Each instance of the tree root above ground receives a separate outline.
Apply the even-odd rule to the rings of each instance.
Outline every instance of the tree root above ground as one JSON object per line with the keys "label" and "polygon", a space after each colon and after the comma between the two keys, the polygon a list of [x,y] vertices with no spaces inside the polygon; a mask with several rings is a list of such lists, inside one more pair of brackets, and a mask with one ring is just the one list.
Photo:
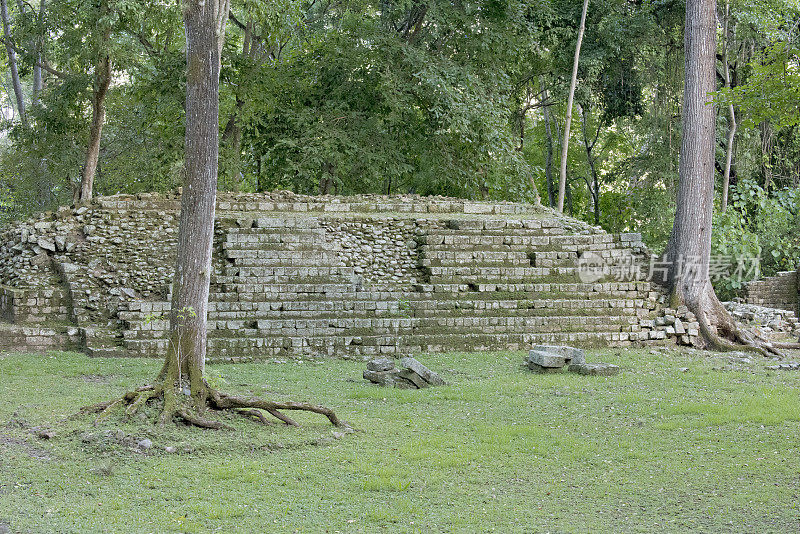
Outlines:
{"label": "tree root above ground", "polygon": [[732,352],[739,351],[755,353],[765,357],[776,356],[785,359],[785,354],[778,349],[781,347],[755,334],[751,334],[739,326],[718,299],[709,282],[697,299],[687,299],[677,291],[673,290],[672,299],[686,305],[691,312],[695,314],[700,327],[700,332],[709,349],[721,352]]}
{"label": "tree root above ground", "polygon": [[[175,420],[180,420],[197,427],[211,429],[233,429],[230,426],[208,417],[208,412],[216,412],[229,411],[249,420],[254,420],[262,424],[272,424],[264,412],[289,426],[300,427],[297,422],[282,412],[287,411],[304,411],[325,415],[333,426],[346,428],[349,426],[340,420],[332,409],[308,403],[292,402],[277,402],[255,397],[236,396],[217,391],[206,384],[204,395],[189,397],[182,401],[177,398],[183,396],[174,386],[166,387],[162,384],[158,385],[144,386],[128,392],[120,397],[104,402],[82,408],[79,413],[86,414],[97,414],[95,425],[110,415],[116,407],[125,407],[125,417],[131,417],[137,413],[140,408],[150,402],[161,401],[163,406],[159,421],[162,425]],[[198,403],[199,398],[203,403]]]}

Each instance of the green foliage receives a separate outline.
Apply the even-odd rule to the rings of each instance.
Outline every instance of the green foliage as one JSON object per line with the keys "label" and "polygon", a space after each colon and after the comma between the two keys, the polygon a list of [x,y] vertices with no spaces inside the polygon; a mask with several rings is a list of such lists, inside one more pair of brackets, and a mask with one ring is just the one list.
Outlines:
{"label": "green foliage", "polygon": [[15,201],[12,193],[7,187],[0,185],[0,225],[9,221],[13,216],[15,205]]}
{"label": "green foliage", "polygon": [[766,46],[749,65],[750,71],[747,83],[729,90],[721,90],[716,97],[722,103],[732,103],[744,112],[744,126],[754,127],[767,119],[778,127],[794,126],[800,124],[800,111],[797,106],[800,99],[800,47],[793,41],[779,41]]}
{"label": "green foliage", "polygon": [[762,273],[767,276],[771,276],[780,271],[797,269],[800,264],[800,192],[795,189],[785,189],[770,195],[753,180],[743,180],[732,190],[730,208],[723,214],[717,214],[715,218],[712,248],[713,254],[734,258],[760,258],[761,273],[757,272],[742,280],[726,277],[717,284],[717,288],[727,295],[742,287],[742,283],[754,278]]}
{"label": "green foliage", "polygon": [[[388,11],[333,9],[321,19],[338,31],[322,32],[302,43],[288,43],[280,68],[253,73],[254,92],[247,100],[251,111],[244,120],[244,142],[251,150],[255,189],[284,187],[312,193],[328,189],[342,193],[415,191],[419,193],[518,199],[533,199],[527,165],[514,149],[509,120],[510,96],[508,92],[526,34],[514,41],[515,33],[529,30],[510,14],[523,8],[523,3],[484,12],[470,3],[458,8],[434,2],[425,15],[416,37],[386,28],[412,15],[404,5]],[[483,32],[473,26],[473,17],[478,15]],[[436,50],[430,47],[435,39],[443,39]]]}

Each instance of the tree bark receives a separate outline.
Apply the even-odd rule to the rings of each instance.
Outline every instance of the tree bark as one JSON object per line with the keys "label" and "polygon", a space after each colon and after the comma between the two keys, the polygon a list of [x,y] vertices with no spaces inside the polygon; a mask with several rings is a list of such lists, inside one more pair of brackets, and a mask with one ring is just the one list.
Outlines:
{"label": "tree bark", "polygon": [[[545,105],[543,108],[543,112],[545,124],[546,142],[547,152],[545,169],[548,197],[548,204],[551,209],[555,204],[555,190],[552,173],[553,153],[553,139],[550,121],[550,115],[549,106]],[[547,100],[546,90],[543,94],[543,101]]]}
{"label": "tree bark", "polygon": [[[734,144],[737,127],[736,115],[733,103],[730,103],[728,107],[728,118],[729,128],[726,145],[726,154],[725,167],[723,177],[721,207],[723,213],[727,210],[734,148]],[[730,68],[728,60],[728,51],[730,43],[730,34],[729,30],[730,18],[730,2],[726,0],[724,11],[723,28],[723,36],[724,40],[722,57],[725,89],[731,89],[731,81]]]}
{"label": "tree bark", "polygon": [[16,53],[12,44],[10,26],[10,17],[8,11],[7,0],[0,0],[0,14],[2,17],[3,30],[8,58],[9,64],[9,68],[18,111],[22,125],[27,129],[28,123],[24,97],[19,77]]}
{"label": "tree bark", "polygon": [[561,159],[558,204],[558,211],[563,214],[565,190],[567,175],[567,161],[572,114],[572,110],[577,81],[578,67],[582,42],[584,33],[589,0],[584,0],[575,53],[570,88],[568,96],[564,135]]}
{"label": "tree bark", "polygon": [[176,265],[170,321],[170,344],[162,374],[166,374],[165,413],[171,415],[168,404],[173,403],[170,384],[174,383],[181,387],[188,385],[198,408],[204,407],[207,394],[204,376],[207,341],[207,314],[210,286],[219,150],[219,82],[221,41],[229,7],[227,0],[184,0],[184,19],[187,42],[186,46],[187,68],[185,152],[185,180],[182,193]]}
{"label": "tree bark", "polygon": [[[92,120],[85,162],[81,179],[81,183],[75,194],[74,202],[76,205],[90,202],[92,198],[94,181],[98,166],[102,135],[105,119],[105,101],[111,81],[111,64],[109,55],[103,51],[95,67],[95,77],[92,104]],[[103,49],[107,44],[111,34],[108,30],[103,39]]]}
{"label": "tree bark", "polygon": [[[44,40],[44,35],[37,33],[36,40],[36,47],[37,61],[34,66],[33,73],[32,102],[34,106],[38,105],[40,102],[40,96],[43,84],[42,81],[42,69],[41,65],[42,61],[42,52]],[[37,16],[38,28],[38,32],[43,32],[44,16],[46,5],[46,0],[41,0],[39,11]]]}
{"label": "tree bark", "polygon": [[758,343],[742,332],[719,301],[712,286],[709,273],[714,192],[715,148],[715,114],[710,94],[716,89],[716,37],[715,0],[687,0],[686,9],[685,64],[685,78],[682,117],[683,122],[679,169],[679,181],[675,220],[664,258],[669,264],[667,283],[670,290],[670,307],[686,305],[697,317],[706,347],[718,350],[752,350],[766,355],[768,351],[777,352],[771,345]]}

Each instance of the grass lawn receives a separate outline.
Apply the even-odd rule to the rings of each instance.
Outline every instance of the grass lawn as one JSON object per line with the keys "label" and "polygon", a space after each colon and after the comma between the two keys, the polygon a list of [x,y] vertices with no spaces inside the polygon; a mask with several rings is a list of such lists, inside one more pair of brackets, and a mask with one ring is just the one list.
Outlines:
{"label": "grass lawn", "polygon": [[[91,418],[57,422],[81,406],[102,401],[144,383],[157,372],[160,362],[131,359],[91,359],[78,354],[2,355],[0,364],[0,532],[478,532],[798,532],[800,520],[800,371],[766,371],[767,361],[756,358],[750,363],[723,355],[642,349],[591,352],[589,360],[619,364],[624,370],[617,378],[533,374],[521,368],[521,353],[450,354],[418,357],[448,380],[449,386],[417,391],[383,389],[362,380],[363,363],[339,361],[223,365],[209,368],[214,382],[225,390],[328,405],[360,431],[342,436],[321,415],[298,414],[302,428],[266,427],[223,415],[236,431],[209,431],[171,425],[161,430],[138,417],[124,424],[117,413],[95,428]],[[48,425],[57,435],[49,441],[32,436],[29,426]],[[145,452],[134,445],[146,437],[154,444]],[[154,419],[155,407],[144,413]]]}

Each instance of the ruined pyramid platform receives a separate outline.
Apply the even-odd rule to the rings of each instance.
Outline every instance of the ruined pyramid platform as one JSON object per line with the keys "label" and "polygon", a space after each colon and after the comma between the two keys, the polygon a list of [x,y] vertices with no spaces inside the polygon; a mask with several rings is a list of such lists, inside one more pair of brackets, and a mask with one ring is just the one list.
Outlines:
{"label": "ruined pyramid platform", "polygon": [[[277,192],[264,194],[219,194],[209,319],[209,360],[240,361],[304,357],[366,358],[447,351],[522,350],[534,344],[567,343],[580,346],[622,345],[674,336],[688,343],[697,331],[665,332],[658,289],[648,282],[622,279],[620,274],[649,259],[639,234],[614,235],[531,204],[478,202],[440,197],[392,196],[313,197]],[[179,199],[176,195],[141,194],[97,198],[91,206],[63,209],[3,228],[0,248],[0,350],[82,349],[91,355],[161,357],[167,349],[166,331],[176,246]],[[587,280],[581,261],[603,262],[605,270]]]}

